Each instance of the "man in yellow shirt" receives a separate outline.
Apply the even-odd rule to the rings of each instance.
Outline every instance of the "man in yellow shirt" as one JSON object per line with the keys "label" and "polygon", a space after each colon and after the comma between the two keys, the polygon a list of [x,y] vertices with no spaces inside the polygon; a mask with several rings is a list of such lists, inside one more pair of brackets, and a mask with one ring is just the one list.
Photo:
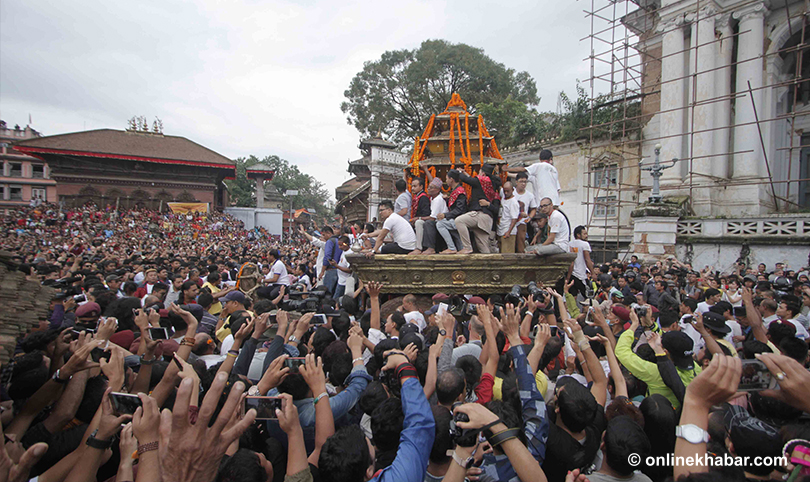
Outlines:
{"label": "man in yellow shirt", "polygon": [[224,296],[233,289],[230,286],[223,289],[219,287],[221,280],[221,275],[217,272],[212,272],[206,279],[206,283],[203,284],[202,289],[208,289],[214,298],[214,303],[209,307],[208,312],[212,315],[217,316],[222,310],[222,304],[218,299]]}

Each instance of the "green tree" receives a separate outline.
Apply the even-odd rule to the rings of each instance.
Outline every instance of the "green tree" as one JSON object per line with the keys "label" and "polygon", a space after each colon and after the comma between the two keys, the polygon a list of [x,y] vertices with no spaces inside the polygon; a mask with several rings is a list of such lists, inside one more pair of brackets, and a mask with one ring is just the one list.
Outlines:
{"label": "green tree", "polygon": [[[415,136],[422,133],[431,114],[443,111],[455,91],[460,94],[472,115],[480,103],[497,104],[508,99],[526,106],[535,106],[539,101],[535,82],[527,72],[517,72],[488,57],[483,50],[463,44],[453,44],[444,40],[425,40],[418,49],[408,50],[386,51],[379,60],[365,63],[362,71],[355,75],[344,95],[348,100],[340,105],[350,125],[354,125],[363,136],[370,136],[381,131],[394,142],[405,144]],[[511,128],[487,120],[487,125],[495,130]]]}
{"label": "green tree", "polygon": [[238,207],[252,207],[256,206],[255,193],[255,181],[247,178],[246,173],[247,168],[259,164],[265,164],[275,171],[275,176],[269,183],[273,184],[285,200],[284,207],[289,206],[290,200],[284,193],[289,189],[299,190],[299,194],[292,197],[293,209],[308,208],[315,208],[315,218],[320,219],[331,217],[332,204],[329,198],[329,193],[323,184],[308,174],[301,172],[298,166],[275,155],[267,156],[261,160],[252,154],[249,158],[236,158],[236,179],[227,181],[231,199],[235,200]]}

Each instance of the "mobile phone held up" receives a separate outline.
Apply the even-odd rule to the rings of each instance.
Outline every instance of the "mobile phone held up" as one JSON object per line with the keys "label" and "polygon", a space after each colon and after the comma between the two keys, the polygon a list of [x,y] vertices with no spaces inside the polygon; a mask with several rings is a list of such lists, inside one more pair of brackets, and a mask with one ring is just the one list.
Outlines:
{"label": "mobile phone held up", "polygon": [[154,328],[156,327],[149,327],[149,333],[152,340],[168,340],[169,336],[167,328],[160,327]]}
{"label": "mobile phone held up", "polygon": [[738,391],[747,392],[751,392],[777,388],[777,380],[772,375],[764,363],[759,360],[753,359],[742,360],[742,369]]}
{"label": "mobile phone held up", "polygon": [[111,351],[106,351],[101,348],[94,348],[91,352],[91,358],[93,362],[98,363],[101,359],[105,359],[109,361],[111,355]]}
{"label": "mobile phone held up", "polygon": [[243,411],[243,415],[247,413],[251,408],[256,410],[257,413],[256,420],[275,420],[278,418],[275,413],[276,409],[283,410],[283,399],[279,397],[246,396],[244,400]]}
{"label": "mobile phone held up", "polygon": [[327,322],[327,318],[325,314],[314,314],[313,317],[310,322],[310,325],[316,326],[319,325],[325,325]]}
{"label": "mobile phone held up", "polygon": [[284,366],[290,368],[290,374],[299,373],[299,367],[305,364],[305,357],[292,357],[288,358],[284,361]]}
{"label": "mobile phone held up", "polygon": [[111,392],[109,396],[115,414],[117,415],[134,414],[137,408],[142,406],[142,402],[137,395],[117,392]]}

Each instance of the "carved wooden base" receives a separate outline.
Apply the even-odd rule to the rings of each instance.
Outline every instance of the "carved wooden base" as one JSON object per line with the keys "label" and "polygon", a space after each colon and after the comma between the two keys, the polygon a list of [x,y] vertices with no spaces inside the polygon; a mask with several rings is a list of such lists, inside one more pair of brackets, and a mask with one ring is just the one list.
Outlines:
{"label": "carved wooden base", "polygon": [[515,283],[524,286],[531,281],[553,284],[566,273],[576,255],[571,253],[538,257],[532,254],[413,255],[376,255],[372,258],[354,254],[347,254],[347,259],[361,280],[368,281],[379,281],[384,283],[383,293],[395,293],[434,294],[440,292],[447,294],[506,294]]}

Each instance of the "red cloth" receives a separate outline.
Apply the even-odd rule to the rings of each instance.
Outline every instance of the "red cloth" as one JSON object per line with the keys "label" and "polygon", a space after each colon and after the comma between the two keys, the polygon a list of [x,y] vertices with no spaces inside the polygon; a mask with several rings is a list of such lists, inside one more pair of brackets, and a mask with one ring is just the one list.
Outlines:
{"label": "red cloth", "polygon": [[476,387],[474,391],[477,397],[477,403],[483,404],[487,403],[492,400],[493,395],[494,379],[492,375],[488,373],[484,373],[481,377],[479,383]]}
{"label": "red cloth", "polygon": [[466,195],[466,192],[463,187],[459,185],[454,189],[450,195],[448,202],[448,207],[452,207],[455,202],[460,195]]}
{"label": "red cloth", "polygon": [[412,199],[411,218],[415,218],[418,207],[419,201],[421,197],[427,197],[427,194],[423,191],[418,194],[414,196],[413,197]]}
{"label": "red cloth", "polygon": [[488,201],[491,202],[495,200],[500,198],[498,193],[493,189],[493,185],[490,177],[483,174],[479,174],[478,178],[485,195]]}

